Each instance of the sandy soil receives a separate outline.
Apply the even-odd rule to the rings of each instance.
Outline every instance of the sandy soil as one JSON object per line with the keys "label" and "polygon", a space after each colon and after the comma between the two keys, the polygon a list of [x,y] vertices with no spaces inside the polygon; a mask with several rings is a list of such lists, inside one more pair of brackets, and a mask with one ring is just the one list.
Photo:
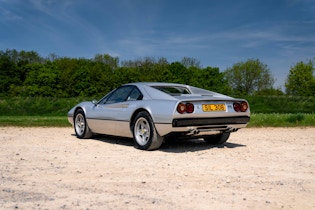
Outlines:
{"label": "sandy soil", "polygon": [[131,139],[117,138],[102,136],[87,140],[80,140],[75,137],[73,128],[28,128],[0,127],[0,209],[188,209],[315,209],[315,128],[247,128],[232,134],[227,144],[223,147],[209,146],[201,140],[179,141],[166,142],[159,150],[150,152],[134,149]]}

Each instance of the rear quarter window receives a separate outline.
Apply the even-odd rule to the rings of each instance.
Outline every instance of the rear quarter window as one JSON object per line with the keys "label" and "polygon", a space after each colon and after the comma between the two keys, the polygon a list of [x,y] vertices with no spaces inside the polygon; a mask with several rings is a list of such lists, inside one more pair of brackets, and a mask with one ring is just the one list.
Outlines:
{"label": "rear quarter window", "polygon": [[176,95],[187,94],[191,94],[191,92],[186,87],[174,86],[151,86],[154,88],[166,93],[170,95]]}

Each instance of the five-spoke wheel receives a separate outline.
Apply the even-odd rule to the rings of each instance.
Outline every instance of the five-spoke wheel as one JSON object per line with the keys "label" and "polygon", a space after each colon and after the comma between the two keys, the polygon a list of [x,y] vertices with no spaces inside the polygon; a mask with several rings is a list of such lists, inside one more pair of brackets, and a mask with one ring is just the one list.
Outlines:
{"label": "five-spoke wheel", "polygon": [[80,109],[76,111],[74,117],[74,127],[76,135],[79,138],[89,138],[93,135],[92,134],[87,124],[86,120],[85,115],[82,109]]}
{"label": "five-spoke wheel", "polygon": [[132,126],[133,135],[134,139],[134,146],[139,149],[146,150],[151,150],[158,149],[161,145],[163,141],[163,139],[157,132],[150,116],[147,112],[143,111],[138,113],[134,119]]}

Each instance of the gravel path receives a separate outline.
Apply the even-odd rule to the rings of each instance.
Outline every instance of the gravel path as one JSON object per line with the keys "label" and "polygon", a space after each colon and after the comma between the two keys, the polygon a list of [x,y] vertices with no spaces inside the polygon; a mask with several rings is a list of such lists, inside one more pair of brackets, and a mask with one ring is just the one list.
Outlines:
{"label": "gravel path", "polygon": [[101,136],[87,140],[80,140],[75,137],[73,128],[32,128],[0,127],[0,209],[188,209],[315,209],[315,128],[246,128],[232,134],[228,142],[224,147],[209,146],[200,140],[180,141],[172,141],[164,143],[158,151],[141,151],[134,148],[130,139]]}

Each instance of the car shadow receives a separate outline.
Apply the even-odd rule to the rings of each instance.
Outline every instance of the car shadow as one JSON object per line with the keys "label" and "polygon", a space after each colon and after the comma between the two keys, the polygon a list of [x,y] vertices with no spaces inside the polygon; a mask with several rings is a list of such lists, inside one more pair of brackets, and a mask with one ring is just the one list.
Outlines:
{"label": "car shadow", "polygon": [[[207,150],[214,148],[227,148],[231,149],[241,147],[246,147],[246,145],[227,142],[221,145],[211,145],[207,143],[201,139],[190,139],[186,140],[176,139],[172,139],[164,142],[158,150],[159,151],[167,152],[172,153],[196,152],[198,151]],[[122,146],[133,146],[133,139],[131,138],[120,137],[104,135],[97,135],[92,138],[92,139],[106,143],[115,144]]]}
{"label": "car shadow", "polygon": [[190,152],[194,152],[216,148],[229,148],[231,149],[239,147],[246,147],[246,145],[233,143],[227,142],[223,144],[219,145],[212,145],[207,143],[201,139],[197,139],[181,140],[174,139],[172,140],[168,140],[162,144],[159,150],[165,152],[179,153]]}
{"label": "car shadow", "polygon": [[106,143],[115,144],[125,146],[133,146],[133,140],[132,138],[120,137],[106,135],[102,135],[100,134],[98,135],[94,135],[92,139],[100,141]]}

